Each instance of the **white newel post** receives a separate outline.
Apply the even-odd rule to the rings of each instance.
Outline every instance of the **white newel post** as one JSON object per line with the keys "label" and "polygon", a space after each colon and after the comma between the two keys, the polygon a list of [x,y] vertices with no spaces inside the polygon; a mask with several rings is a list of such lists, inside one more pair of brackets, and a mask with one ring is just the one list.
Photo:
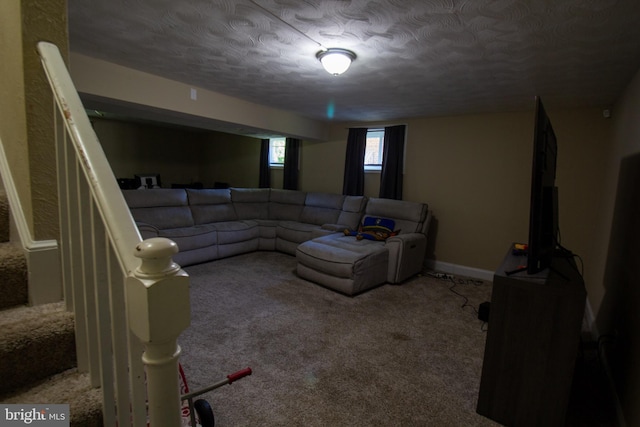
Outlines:
{"label": "white newel post", "polygon": [[176,264],[172,260],[172,256],[179,251],[174,241],[163,238],[152,238],[142,241],[135,249],[135,255],[141,259],[141,264],[132,277],[127,278],[127,299],[128,315],[131,331],[145,344],[145,351],[142,357],[146,372],[149,421],[151,427],[175,427],[180,425],[180,393],[178,381],[178,360],[181,349],[177,344],[177,339],[181,332],[190,325],[189,281],[187,274]]}

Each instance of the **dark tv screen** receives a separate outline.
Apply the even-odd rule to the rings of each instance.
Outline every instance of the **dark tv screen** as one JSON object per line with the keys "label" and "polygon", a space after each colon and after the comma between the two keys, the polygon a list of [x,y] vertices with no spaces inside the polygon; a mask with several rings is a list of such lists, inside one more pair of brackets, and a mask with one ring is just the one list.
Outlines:
{"label": "dark tv screen", "polygon": [[535,274],[551,266],[554,253],[557,246],[558,228],[558,193],[556,185],[557,141],[551,122],[545,110],[540,97],[536,97],[535,106],[534,141],[532,169],[531,192],[530,208],[527,269],[527,274]]}

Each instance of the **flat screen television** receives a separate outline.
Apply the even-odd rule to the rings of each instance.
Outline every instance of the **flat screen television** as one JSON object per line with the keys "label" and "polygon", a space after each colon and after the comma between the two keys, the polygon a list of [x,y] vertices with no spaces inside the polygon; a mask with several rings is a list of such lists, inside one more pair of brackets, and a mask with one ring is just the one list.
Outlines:
{"label": "flat screen television", "polygon": [[551,266],[552,260],[558,244],[558,191],[556,185],[557,141],[551,122],[545,110],[540,97],[535,97],[535,106],[534,138],[531,187],[529,229],[526,270],[528,274],[535,274]]}

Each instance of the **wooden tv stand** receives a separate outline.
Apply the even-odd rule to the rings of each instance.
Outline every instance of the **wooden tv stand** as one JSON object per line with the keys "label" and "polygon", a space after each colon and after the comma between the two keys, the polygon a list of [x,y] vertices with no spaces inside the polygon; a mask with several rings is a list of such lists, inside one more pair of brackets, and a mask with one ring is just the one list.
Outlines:
{"label": "wooden tv stand", "polygon": [[529,275],[525,272],[507,275],[507,271],[515,270],[526,261],[526,256],[512,255],[513,244],[494,276],[487,337],[477,407],[478,413],[507,426],[564,426],[579,343],[586,298],[586,293],[583,280],[572,257],[554,258],[551,268],[534,275]]}

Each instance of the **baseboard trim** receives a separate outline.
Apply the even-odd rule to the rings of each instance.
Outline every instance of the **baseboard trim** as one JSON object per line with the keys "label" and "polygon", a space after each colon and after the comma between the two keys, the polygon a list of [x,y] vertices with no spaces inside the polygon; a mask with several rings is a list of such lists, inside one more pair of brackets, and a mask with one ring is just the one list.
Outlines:
{"label": "baseboard trim", "polygon": [[425,263],[425,267],[429,270],[440,272],[457,276],[461,276],[488,281],[493,281],[494,272],[490,271],[466,266],[429,259]]}
{"label": "baseboard trim", "polygon": [[[10,210],[10,240],[19,243],[25,254],[28,271],[28,289],[30,305],[37,305],[61,301],[63,296],[60,264],[59,259],[58,245],[56,240],[34,240],[31,233],[11,172],[5,152],[0,140],[0,175],[9,204]],[[19,242],[12,237],[16,234]]]}
{"label": "baseboard trim", "polygon": [[28,282],[29,290],[29,301],[30,305],[38,305],[62,301],[63,297],[59,251],[58,245],[56,240],[43,240],[41,241],[31,241],[29,245],[24,248],[27,262],[29,278]]}

